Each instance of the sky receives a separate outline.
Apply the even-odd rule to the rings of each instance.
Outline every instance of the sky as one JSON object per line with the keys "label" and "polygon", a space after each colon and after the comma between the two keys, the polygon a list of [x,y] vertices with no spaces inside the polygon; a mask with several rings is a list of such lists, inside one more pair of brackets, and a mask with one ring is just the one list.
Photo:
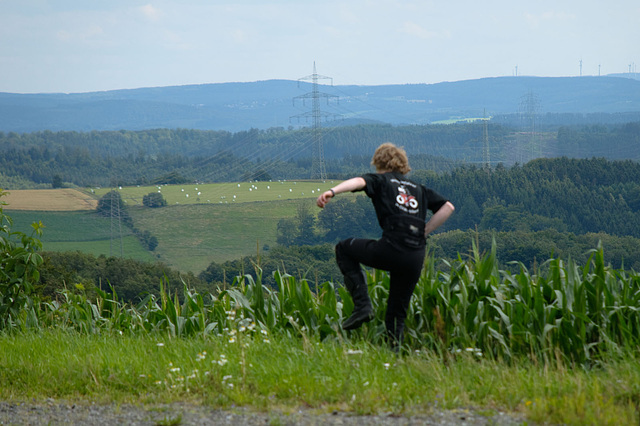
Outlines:
{"label": "sky", "polygon": [[0,92],[23,93],[73,93],[150,87],[233,82],[249,82],[274,79],[296,80],[312,74],[314,62],[318,74],[332,78],[334,85],[373,85],[441,82],[516,75],[548,76],[602,75],[637,71],[640,66],[640,0],[483,0],[322,0],[0,0]]}

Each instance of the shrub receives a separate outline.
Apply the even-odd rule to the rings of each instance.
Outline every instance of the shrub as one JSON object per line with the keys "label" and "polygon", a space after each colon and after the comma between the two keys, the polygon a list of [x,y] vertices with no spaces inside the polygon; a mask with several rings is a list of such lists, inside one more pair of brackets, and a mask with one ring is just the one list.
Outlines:
{"label": "shrub", "polygon": [[143,196],[143,205],[151,208],[162,207],[168,205],[166,200],[161,193],[156,192],[152,192]]}
{"label": "shrub", "polygon": [[[38,324],[31,297],[34,285],[39,279],[39,267],[42,263],[42,257],[36,252],[42,248],[42,243],[38,238],[42,233],[43,226],[41,222],[32,224],[33,232],[31,236],[17,231],[12,231],[13,222],[11,218],[3,212],[3,207],[7,203],[0,200],[0,329],[13,328],[21,326],[33,326]],[[6,194],[1,188],[0,197]]]}

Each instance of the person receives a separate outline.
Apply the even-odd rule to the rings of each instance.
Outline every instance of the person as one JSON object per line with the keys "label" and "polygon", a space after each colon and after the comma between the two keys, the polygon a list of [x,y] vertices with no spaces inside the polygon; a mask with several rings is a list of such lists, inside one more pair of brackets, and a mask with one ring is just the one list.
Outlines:
{"label": "person", "polygon": [[[323,208],[339,193],[364,191],[373,203],[378,222],[383,231],[381,238],[377,240],[358,238],[350,238],[340,241],[335,248],[337,264],[344,277],[344,283],[354,302],[353,313],[342,324],[343,330],[352,330],[373,319],[374,315],[368,292],[365,273],[361,265],[387,271],[390,275],[390,286],[385,317],[386,333],[392,348],[397,350],[402,343],[405,319],[410,300],[421,273],[424,262],[427,236],[444,223],[454,211],[454,204],[433,190],[412,181],[405,176],[411,170],[405,150],[390,143],[384,143],[375,150],[371,163],[377,171],[346,180],[319,195],[316,206]],[[433,215],[426,221],[427,210],[433,211]]]}

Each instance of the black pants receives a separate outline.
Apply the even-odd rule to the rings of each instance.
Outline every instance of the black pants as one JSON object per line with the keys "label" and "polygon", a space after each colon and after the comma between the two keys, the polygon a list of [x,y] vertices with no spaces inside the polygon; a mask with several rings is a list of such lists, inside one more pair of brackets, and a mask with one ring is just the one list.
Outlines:
{"label": "black pants", "polygon": [[393,243],[383,236],[380,240],[351,238],[339,242],[336,246],[336,257],[337,263],[343,275],[361,272],[361,265],[387,271],[390,275],[390,285],[385,322],[387,330],[394,338],[401,339],[402,332],[411,297],[421,273],[425,256],[425,248],[413,249],[405,248]]}

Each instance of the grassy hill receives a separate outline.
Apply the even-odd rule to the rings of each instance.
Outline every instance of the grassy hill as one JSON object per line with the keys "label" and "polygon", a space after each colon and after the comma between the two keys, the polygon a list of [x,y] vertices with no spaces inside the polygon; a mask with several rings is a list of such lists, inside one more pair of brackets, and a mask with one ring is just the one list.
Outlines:
{"label": "grassy hill", "polygon": [[[250,182],[195,185],[138,186],[118,188],[122,198],[129,206],[129,212],[137,229],[143,232],[148,230],[160,242],[153,253],[145,249],[127,227],[122,226],[122,247],[118,222],[107,217],[101,217],[92,211],[47,211],[49,198],[47,191],[16,191],[14,201],[19,202],[21,198],[29,198],[31,206],[40,210],[6,210],[14,220],[15,228],[29,234],[31,222],[42,221],[46,228],[42,238],[44,251],[80,251],[98,255],[112,255],[146,261],[160,261],[180,271],[199,273],[213,261],[221,262],[255,254],[275,245],[277,224],[281,219],[295,217],[299,203],[307,203],[313,207],[319,191],[335,185],[336,181],[281,181],[277,182]],[[141,206],[143,195],[160,190],[169,204],[165,208],[149,208]],[[85,193],[99,199],[109,188],[85,189]]]}
{"label": "grassy hill", "polygon": [[30,223],[41,221],[45,226],[43,235],[41,239],[44,251],[79,251],[96,255],[118,256],[122,253],[124,257],[145,261],[153,261],[157,258],[142,246],[139,241],[126,227],[122,227],[122,246],[120,238],[120,230],[116,225],[112,230],[112,223],[110,218],[101,217],[90,211],[64,211],[60,212],[11,210],[7,212],[14,221],[14,229],[30,234]]}

